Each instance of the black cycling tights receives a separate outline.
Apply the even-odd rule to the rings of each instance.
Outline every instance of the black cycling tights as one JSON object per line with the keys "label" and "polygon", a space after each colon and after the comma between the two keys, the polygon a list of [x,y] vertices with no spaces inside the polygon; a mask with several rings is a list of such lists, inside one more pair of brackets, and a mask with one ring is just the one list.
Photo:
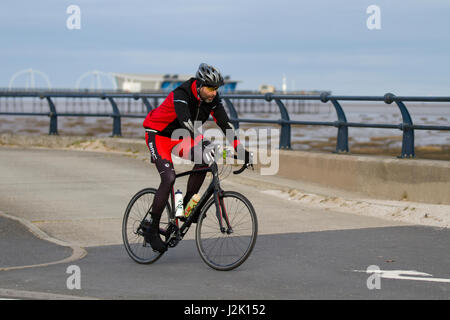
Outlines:
{"label": "black cycling tights", "polygon": [[[169,198],[169,195],[172,190],[175,180],[175,173],[173,163],[167,160],[162,159],[158,157],[158,158],[155,162],[156,166],[161,177],[161,182],[155,196],[152,207],[152,222],[155,227],[159,225],[159,221],[162,213]],[[206,176],[207,171],[202,171],[200,172],[191,174],[188,180],[186,193],[183,200],[183,206],[184,208],[194,194],[198,193],[203,183]],[[195,164],[193,170],[204,167],[205,167],[205,164]]]}

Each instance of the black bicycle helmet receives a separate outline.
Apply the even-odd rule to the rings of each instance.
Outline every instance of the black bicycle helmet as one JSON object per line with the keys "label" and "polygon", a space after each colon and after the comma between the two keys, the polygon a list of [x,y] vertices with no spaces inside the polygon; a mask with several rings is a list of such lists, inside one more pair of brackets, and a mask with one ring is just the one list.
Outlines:
{"label": "black bicycle helmet", "polygon": [[196,74],[196,79],[200,80],[202,84],[202,85],[212,87],[219,87],[223,85],[224,84],[224,80],[221,74],[217,69],[212,66],[205,63],[201,63]]}

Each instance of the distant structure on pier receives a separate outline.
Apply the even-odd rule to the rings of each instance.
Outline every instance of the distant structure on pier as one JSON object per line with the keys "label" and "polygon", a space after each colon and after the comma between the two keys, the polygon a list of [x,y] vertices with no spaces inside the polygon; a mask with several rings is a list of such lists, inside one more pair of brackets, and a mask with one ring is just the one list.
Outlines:
{"label": "distant structure on pier", "polygon": [[319,95],[324,92],[331,94],[332,92],[328,90],[296,90],[288,91],[283,87],[281,92],[277,90],[275,86],[267,84],[263,84],[259,86],[259,93],[263,94],[270,93],[281,93],[285,94],[287,93],[293,95]]}
{"label": "distant structure on pier", "polygon": [[[331,94],[331,91],[327,90],[297,90],[294,85],[293,83],[291,90],[288,91],[287,86],[287,79],[285,74],[283,74],[282,81],[281,91],[277,89],[274,85],[270,84],[261,84],[259,87],[258,92],[262,94],[273,93],[275,94],[278,93],[294,95],[319,95],[325,92],[326,93]],[[291,82],[294,83],[294,81]]]}
{"label": "distant structure on pier", "polygon": [[48,76],[44,72],[34,69],[29,68],[31,69],[26,69],[19,71],[12,75],[9,82],[8,89],[11,90],[15,87],[15,81],[19,78],[24,78],[25,80],[25,86],[21,85],[21,87],[23,87],[26,89],[36,89],[37,76],[42,79],[43,79],[46,85],[47,89],[51,89],[51,84]]}
{"label": "distant structure on pier", "polygon": [[[192,77],[191,75],[167,74],[143,74],[121,73],[112,73],[116,80],[118,89],[127,92],[169,92],[171,91]],[[221,88],[221,93],[227,93],[234,92],[239,81],[231,80],[229,76],[224,77],[225,83]]]}

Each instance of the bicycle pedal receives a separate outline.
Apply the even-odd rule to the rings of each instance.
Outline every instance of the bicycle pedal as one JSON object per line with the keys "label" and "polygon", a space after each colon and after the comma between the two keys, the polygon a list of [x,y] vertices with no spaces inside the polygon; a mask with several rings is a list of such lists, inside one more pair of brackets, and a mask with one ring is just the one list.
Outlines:
{"label": "bicycle pedal", "polygon": [[168,247],[172,247],[172,248],[176,246],[181,240],[181,238],[177,236],[173,236],[175,237],[170,238],[166,243]]}

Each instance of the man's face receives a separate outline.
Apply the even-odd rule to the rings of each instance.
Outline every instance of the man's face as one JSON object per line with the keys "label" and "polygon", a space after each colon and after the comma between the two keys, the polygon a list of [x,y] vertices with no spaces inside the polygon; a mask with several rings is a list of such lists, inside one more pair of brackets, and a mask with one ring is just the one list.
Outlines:
{"label": "man's face", "polygon": [[217,93],[218,88],[216,87],[208,87],[204,86],[200,88],[200,98],[204,101],[208,103],[211,103],[215,97]]}

